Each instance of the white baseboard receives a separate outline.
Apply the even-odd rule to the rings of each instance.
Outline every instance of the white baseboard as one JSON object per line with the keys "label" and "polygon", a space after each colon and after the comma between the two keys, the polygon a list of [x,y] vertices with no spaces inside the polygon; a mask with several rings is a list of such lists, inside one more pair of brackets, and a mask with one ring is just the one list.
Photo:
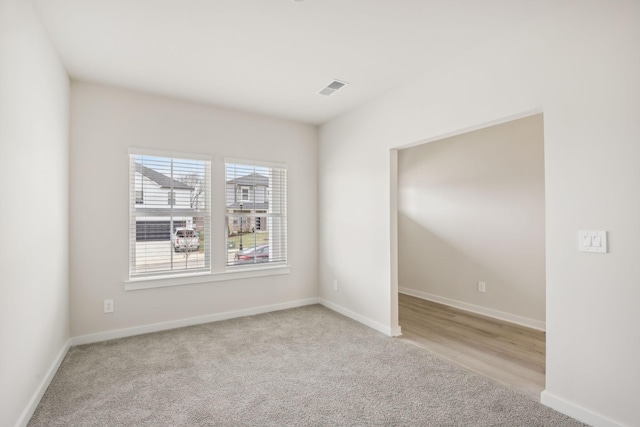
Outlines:
{"label": "white baseboard", "polygon": [[542,331],[546,331],[546,323],[541,321],[520,316],[471,304],[443,297],[403,287],[399,287],[399,293],[439,303],[467,311],[486,316],[538,330]]}
{"label": "white baseboard", "polygon": [[16,427],[23,427],[27,425],[33,415],[43,396],[51,382],[68,351],[71,345],[71,341],[69,338],[63,346],[52,363],[45,376],[39,385],[29,403],[21,415],[16,424]]}
{"label": "white baseboard", "polygon": [[320,303],[317,297],[308,299],[300,300],[277,304],[215,314],[153,324],[86,335],[71,338],[71,345],[79,345],[105,341],[115,339],[156,332],[183,327],[248,316],[287,309]]}
{"label": "white baseboard", "polygon": [[361,315],[339,305],[319,297],[318,302],[322,305],[334,311],[352,319],[384,334],[388,336],[396,336],[401,335],[400,327],[393,329],[369,318]]}
{"label": "white baseboard", "polygon": [[596,427],[620,427],[623,425],[616,422],[609,418],[556,396],[545,390],[541,394],[541,403],[559,412],[569,416],[588,425]]}

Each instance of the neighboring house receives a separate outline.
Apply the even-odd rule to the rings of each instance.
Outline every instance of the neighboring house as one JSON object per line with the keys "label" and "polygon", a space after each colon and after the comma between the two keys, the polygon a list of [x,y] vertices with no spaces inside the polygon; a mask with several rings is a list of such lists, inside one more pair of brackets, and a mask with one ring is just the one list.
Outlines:
{"label": "neighboring house", "polygon": [[145,241],[169,240],[173,230],[180,227],[194,228],[194,216],[197,210],[192,207],[192,197],[193,187],[136,162],[135,167],[135,198],[136,220],[136,241]]}
{"label": "neighboring house", "polygon": [[[267,219],[266,214],[269,208],[269,178],[255,172],[226,182],[227,214],[253,213],[258,214],[254,217],[240,217],[232,215],[228,215],[228,230],[231,235],[240,232],[267,231]],[[259,216],[260,213],[265,213],[265,216]]]}

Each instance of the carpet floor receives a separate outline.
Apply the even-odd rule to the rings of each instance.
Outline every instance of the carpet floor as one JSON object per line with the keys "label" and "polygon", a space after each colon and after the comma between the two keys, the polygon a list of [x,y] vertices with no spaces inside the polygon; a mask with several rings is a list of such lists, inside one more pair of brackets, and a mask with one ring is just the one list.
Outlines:
{"label": "carpet floor", "polygon": [[70,349],[28,425],[34,426],[583,426],[574,420],[481,376],[436,358],[423,349],[383,335],[321,306],[316,305],[74,347]]}

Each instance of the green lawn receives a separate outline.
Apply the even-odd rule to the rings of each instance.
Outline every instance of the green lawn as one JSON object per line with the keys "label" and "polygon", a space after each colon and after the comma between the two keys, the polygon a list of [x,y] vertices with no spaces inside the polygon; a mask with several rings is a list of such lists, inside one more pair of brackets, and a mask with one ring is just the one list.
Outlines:
{"label": "green lawn", "polygon": [[269,244],[269,233],[265,232],[258,233],[246,233],[241,236],[236,234],[227,237],[228,247],[230,249],[240,249],[240,239],[242,239],[243,248],[248,248],[254,245],[254,242],[256,245]]}
{"label": "green lawn", "polygon": [[[243,248],[246,249],[253,246],[255,241],[256,245],[269,244],[269,232],[260,232],[258,233],[245,233],[241,236],[237,234],[231,235],[227,237],[228,249],[240,249],[240,238],[242,237]],[[200,238],[200,245],[199,252],[202,253],[204,252],[204,234],[202,233],[199,238]]]}

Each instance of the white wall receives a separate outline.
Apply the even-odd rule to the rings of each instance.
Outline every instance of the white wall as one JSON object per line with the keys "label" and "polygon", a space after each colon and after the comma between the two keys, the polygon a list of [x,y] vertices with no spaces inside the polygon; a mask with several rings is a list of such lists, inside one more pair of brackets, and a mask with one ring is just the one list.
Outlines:
{"label": "white wall", "polygon": [[[71,117],[72,121],[70,167],[71,174],[70,235],[71,273],[71,331],[73,337],[296,301],[317,297],[317,127],[152,96],[94,84],[73,82],[71,92]],[[212,180],[218,180],[220,192],[212,194],[212,209],[218,209],[219,220],[212,223],[214,260],[224,256],[224,157],[284,163],[288,164],[289,261],[292,273],[284,275],[130,291],[125,291],[123,281],[128,278],[128,147],[198,153],[212,156]],[[103,299],[114,299],[115,313],[103,314]],[[223,268],[219,263],[214,270]]]}
{"label": "white wall", "polygon": [[[640,143],[640,57],[637,53],[640,36],[640,4],[636,1],[601,1],[565,2],[555,14],[547,14],[506,34],[483,47],[436,67],[421,78],[405,84],[359,108],[320,127],[319,209],[319,282],[321,298],[394,329],[398,319],[391,309],[394,282],[391,253],[393,243],[390,186],[390,149],[441,136],[533,110],[543,110],[545,121],[547,336],[547,379],[543,402],[597,425],[606,425],[609,419],[624,425],[640,425],[637,397],[640,393],[640,370],[636,359],[640,351],[637,327],[640,323],[640,273],[637,244],[640,239]],[[608,229],[611,252],[603,255],[577,252],[577,234],[580,229]],[[340,291],[332,290],[333,278],[340,280]],[[349,215],[349,207],[358,209],[359,215]]]}
{"label": "white wall", "polygon": [[[402,292],[495,316],[536,328],[545,328],[545,264],[543,119],[541,113],[514,121],[400,150],[398,154],[398,195],[399,287]],[[478,292],[477,281],[485,281],[487,293]]]}
{"label": "white wall", "polygon": [[0,196],[0,222],[3,232],[0,247],[0,425],[9,426],[28,420],[32,403],[69,338],[68,305],[68,79],[38,20],[30,2],[18,0],[0,0]]}

